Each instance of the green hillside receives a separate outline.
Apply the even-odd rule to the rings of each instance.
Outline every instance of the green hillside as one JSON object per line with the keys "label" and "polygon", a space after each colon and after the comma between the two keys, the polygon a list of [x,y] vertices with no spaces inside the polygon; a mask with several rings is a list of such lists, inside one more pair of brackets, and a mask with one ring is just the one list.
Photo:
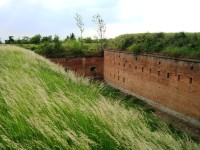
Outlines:
{"label": "green hillside", "polygon": [[139,149],[143,150],[148,149],[172,149],[176,150],[185,149],[200,149],[200,143],[192,140],[189,136],[172,131],[167,124],[160,120],[152,114],[147,113],[136,107],[129,107],[123,103],[121,97],[117,98],[116,91],[102,84],[92,83],[88,79],[80,77],[75,77],[72,72],[65,72],[63,68],[50,62],[44,58],[30,51],[20,48],[12,46],[0,46],[0,149],[84,149]]}
{"label": "green hillside", "polygon": [[132,52],[136,54],[156,54],[168,56],[173,57],[178,57],[191,58],[200,59],[200,33],[192,33],[180,32],[178,33],[147,33],[131,34],[127,34],[121,35],[108,42],[110,43],[106,46],[110,49],[116,49],[118,50]]}

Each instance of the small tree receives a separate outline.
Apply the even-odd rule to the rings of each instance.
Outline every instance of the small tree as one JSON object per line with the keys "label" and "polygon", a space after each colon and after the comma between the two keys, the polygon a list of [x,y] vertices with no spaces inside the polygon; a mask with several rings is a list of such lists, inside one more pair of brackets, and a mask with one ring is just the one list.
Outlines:
{"label": "small tree", "polygon": [[40,43],[42,38],[40,34],[38,34],[34,36],[30,39],[30,43],[35,44],[39,44]]}
{"label": "small tree", "polygon": [[82,42],[82,35],[84,31],[84,25],[82,17],[80,14],[76,13],[75,17],[76,23],[76,24],[79,28],[81,33],[81,38],[80,38]]}
{"label": "small tree", "polygon": [[21,41],[21,44],[29,44],[30,42],[30,38],[28,36],[24,36]]}
{"label": "small tree", "polygon": [[75,33],[70,33],[69,39],[74,40],[76,40],[76,38],[74,34]]}
{"label": "small tree", "polygon": [[52,40],[52,36],[50,35],[48,36],[46,36],[42,37],[41,42],[46,42],[50,43],[54,40]]}
{"label": "small tree", "polygon": [[4,41],[6,42],[4,43],[9,44],[14,44],[15,40],[14,42],[14,36],[9,36],[9,39]]}
{"label": "small tree", "polygon": [[99,14],[95,14],[97,15],[94,15],[92,20],[96,25],[97,23],[98,28],[97,31],[100,38],[101,50],[103,50],[103,40],[105,36],[106,29],[106,25],[104,21]]}

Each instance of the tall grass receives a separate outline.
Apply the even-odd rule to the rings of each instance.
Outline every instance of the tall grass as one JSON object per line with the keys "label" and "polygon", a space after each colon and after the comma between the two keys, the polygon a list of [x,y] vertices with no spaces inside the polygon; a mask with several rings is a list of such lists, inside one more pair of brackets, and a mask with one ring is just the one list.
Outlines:
{"label": "tall grass", "polygon": [[[200,144],[192,141],[190,137],[184,134],[180,137],[173,133],[171,131],[167,124],[153,117],[149,119],[145,112],[132,108],[128,108],[120,102],[120,99],[111,100],[111,93],[105,91],[107,87],[102,84],[92,84],[88,79],[80,77],[75,77],[72,72],[64,72],[63,68],[52,63],[42,57],[24,49],[10,46],[1,46],[0,49],[0,148],[3,149],[89,149],[172,149],[200,149]],[[153,124],[155,127],[151,128]]]}

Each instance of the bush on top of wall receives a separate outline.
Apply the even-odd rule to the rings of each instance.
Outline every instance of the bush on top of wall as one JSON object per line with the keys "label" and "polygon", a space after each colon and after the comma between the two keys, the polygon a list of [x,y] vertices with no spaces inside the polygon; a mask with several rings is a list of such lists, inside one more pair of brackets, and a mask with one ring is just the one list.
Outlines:
{"label": "bush on top of wall", "polygon": [[199,58],[200,58],[200,33],[187,33],[183,32],[175,33],[164,33],[160,32],[162,33],[147,33],[131,34],[127,34],[121,35],[115,38],[109,42],[108,47],[110,49],[117,49],[121,51],[127,51],[132,52],[136,54],[143,53],[151,54],[153,53],[175,57]]}

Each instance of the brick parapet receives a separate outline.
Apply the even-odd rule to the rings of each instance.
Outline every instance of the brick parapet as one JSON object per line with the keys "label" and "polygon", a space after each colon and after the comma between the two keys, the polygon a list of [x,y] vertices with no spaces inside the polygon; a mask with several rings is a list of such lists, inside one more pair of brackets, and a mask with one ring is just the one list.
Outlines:
{"label": "brick parapet", "polygon": [[[195,61],[191,60],[178,59],[170,58],[166,58],[162,56],[142,55],[134,55],[131,53],[115,51],[104,51],[104,80],[114,85],[118,88],[123,89],[140,96],[164,107],[179,113],[185,118],[189,117],[195,120],[199,123],[200,117],[200,61],[196,60]],[[185,119],[191,122],[196,122],[189,119]]]}

